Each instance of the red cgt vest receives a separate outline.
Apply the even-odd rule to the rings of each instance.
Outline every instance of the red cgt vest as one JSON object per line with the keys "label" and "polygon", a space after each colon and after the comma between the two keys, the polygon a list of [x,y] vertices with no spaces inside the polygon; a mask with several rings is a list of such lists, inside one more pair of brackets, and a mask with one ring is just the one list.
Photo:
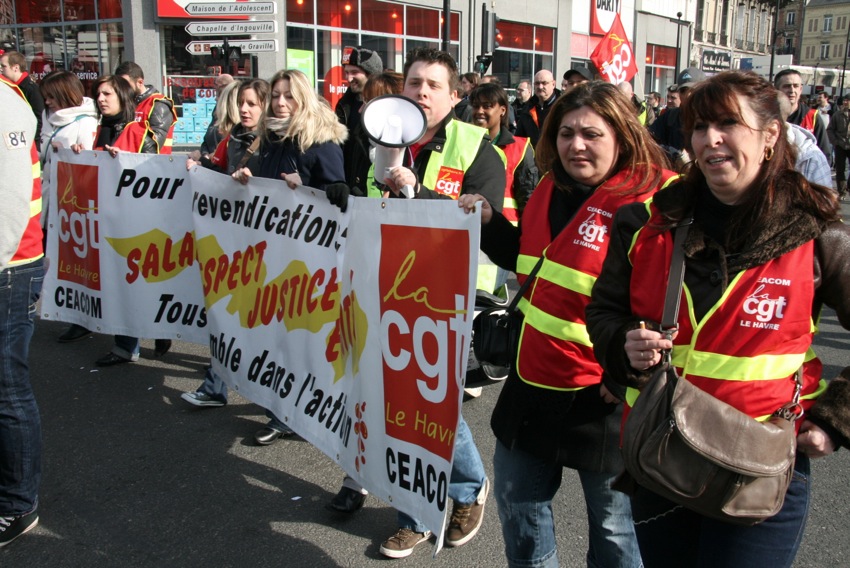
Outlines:
{"label": "red cgt vest", "polygon": [[497,148],[504,154],[506,162],[506,187],[502,213],[504,217],[514,225],[518,225],[519,217],[513,183],[516,169],[522,161],[527,151],[531,146],[530,139],[522,137],[514,137],[514,143],[503,146],[497,145]]}
{"label": "red cgt vest", "polygon": [[[153,132],[150,126],[149,119],[154,107],[155,102],[161,100],[167,101],[170,105],[173,119],[162,147],[159,148],[158,154],[172,154],[173,134],[176,123],[178,119],[172,103],[170,99],[161,93],[154,93],[138,103],[135,113],[135,120],[145,126],[145,136],[150,132],[153,137]],[[139,152],[144,139],[142,139],[137,146],[139,149],[134,151]]]}
{"label": "red cgt vest", "polygon": [[[517,359],[517,373],[523,381],[538,387],[559,390],[578,390],[601,382],[602,371],[593,354],[592,346],[586,329],[585,312],[593,285],[600,273],[607,250],[614,213],[623,205],[649,200],[655,191],[634,195],[622,195],[620,184],[629,179],[643,177],[630,172],[619,173],[595,190],[570,222],[555,239],[551,240],[549,212],[555,185],[550,171],[537,186],[523,215],[523,230],[517,267],[518,280],[523,283],[541,255],[545,255],[545,259],[531,288],[520,303],[524,316]],[[676,173],[665,171],[661,175],[663,186],[677,178]]]}
{"label": "red cgt vest", "polygon": [[[822,364],[810,348],[815,328],[811,313],[814,295],[813,270],[814,241],[810,241],[778,258],[744,271],[734,277],[721,298],[700,321],[696,321],[687,287],[683,286],[678,334],[674,341],[673,362],[681,376],[700,388],[754,418],[764,419],[791,399],[795,389],[794,374],[803,365],[803,408],[808,409],[824,385],[820,380]],[[633,269],[630,287],[632,313],[648,319],[661,320],[673,243],[672,231],[659,232],[650,227],[661,219],[656,215],[637,234],[629,256]],[[633,403],[638,391],[631,391],[626,402]]]}

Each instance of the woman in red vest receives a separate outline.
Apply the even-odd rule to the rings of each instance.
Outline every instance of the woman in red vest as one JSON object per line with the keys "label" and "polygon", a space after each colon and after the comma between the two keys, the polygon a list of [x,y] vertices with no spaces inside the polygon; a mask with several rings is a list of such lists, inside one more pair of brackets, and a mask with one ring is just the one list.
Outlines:
{"label": "woman in red vest", "polygon": [[560,485],[564,466],[577,470],[585,496],[589,525],[588,566],[634,568],[641,566],[628,497],[611,489],[611,483],[624,470],[617,443],[624,390],[603,384],[603,371],[594,357],[585,327],[584,312],[593,284],[602,267],[614,214],[622,205],[634,203],[644,206],[656,190],[675,174],[660,167],[667,161],[638,120],[627,98],[611,84],[594,82],[578,86],[555,102],[545,122],[536,150],[539,170],[545,173],[531,196],[516,228],[504,215],[494,212],[479,195],[461,196],[460,203],[468,211],[476,204],[481,207],[482,232],[481,249],[498,265],[514,272],[523,284],[540,260],[540,268],[520,303],[523,319],[516,360],[503,388],[490,422],[497,439],[494,461],[495,489],[509,566],[558,566],[552,501]]}
{"label": "woman in red vest", "polygon": [[[132,87],[122,78],[112,75],[107,75],[99,78],[92,86],[92,93],[100,120],[96,135],[93,150],[106,150],[114,158],[119,152],[150,153],[158,153],[158,147],[153,138],[147,135],[147,127],[143,124],[135,121],[135,112],[134,93]],[[140,353],[140,338],[120,335],[116,335],[114,345],[111,351],[96,361],[97,366],[108,366],[137,361]],[[171,348],[171,341],[167,339],[157,339],[155,343],[155,352],[157,356],[163,355]],[[78,153],[84,149],[81,145],[75,145],[71,148]]]}
{"label": "woman in red vest", "polygon": [[[646,386],[664,350],[672,349],[677,372],[691,383],[755,419],[765,419],[794,398],[796,372],[802,368],[801,418],[798,422],[796,470],[780,512],[756,526],[744,527],[710,519],[639,487],[632,497],[632,511],[645,566],[789,567],[793,562],[802,537],[809,506],[809,458],[824,456],[841,446],[850,447],[850,366],[828,385],[821,378],[822,365],[810,347],[822,306],[833,308],[844,327],[850,326],[850,230],[841,222],[836,195],[831,188],[813,185],[794,169],[795,151],[789,146],[774,87],[754,74],[727,71],[696,84],[681,114],[686,144],[695,161],[683,180],[657,194],[649,207],[633,205],[620,211],[610,235],[609,253],[587,310],[588,327],[598,359],[612,379],[635,390]],[[672,252],[673,227],[693,217],[685,244],[685,276],[676,334],[672,341],[663,339],[659,328]],[[637,390],[626,399],[633,402]]]}

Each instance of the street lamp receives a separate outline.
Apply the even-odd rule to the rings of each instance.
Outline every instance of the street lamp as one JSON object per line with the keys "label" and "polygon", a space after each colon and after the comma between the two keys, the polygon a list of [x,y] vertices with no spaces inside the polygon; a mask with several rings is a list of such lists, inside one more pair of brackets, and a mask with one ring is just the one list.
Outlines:
{"label": "street lamp", "polygon": [[769,76],[769,82],[773,83],[774,69],[774,64],[777,38],[780,36],[778,30],[779,24],[780,0],[776,0],[774,29],[772,36],[773,39],[771,47],[771,52]]}
{"label": "street lamp", "polygon": [[842,71],[839,84],[839,96],[843,96],[844,80],[844,75],[847,63],[848,48],[850,47],[847,42],[850,42],[850,25],[848,27],[847,39],[845,43],[845,49],[844,60],[842,66]]}
{"label": "street lamp", "polygon": [[678,82],[679,71],[680,57],[680,37],[682,12],[677,12],[677,19],[676,23],[677,27],[676,52],[675,77]]}

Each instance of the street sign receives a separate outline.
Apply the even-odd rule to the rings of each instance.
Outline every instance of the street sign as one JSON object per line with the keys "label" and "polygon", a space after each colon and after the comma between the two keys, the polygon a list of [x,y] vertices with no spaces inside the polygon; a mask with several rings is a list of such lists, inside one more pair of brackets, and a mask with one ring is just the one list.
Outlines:
{"label": "street sign", "polygon": [[208,22],[192,22],[186,25],[185,29],[187,33],[193,36],[226,35],[231,35],[242,34],[249,35],[261,33],[277,33],[277,21],[258,21],[220,22],[210,21]]}
{"label": "street sign", "polygon": [[233,2],[193,2],[186,5],[185,12],[191,16],[218,16],[241,15],[271,15],[276,13],[276,2],[263,2],[259,1],[251,2]]}
{"label": "street sign", "polygon": [[[240,47],[243,53],[274,52],[278,51],[278,41],[274,39],[267,40],[228,40],[229,47]],[[186,50],[193,55],[210,55],[210,47],[223,47],[223,41],[211,40],[213,41],[191,41],[186,46]]]}

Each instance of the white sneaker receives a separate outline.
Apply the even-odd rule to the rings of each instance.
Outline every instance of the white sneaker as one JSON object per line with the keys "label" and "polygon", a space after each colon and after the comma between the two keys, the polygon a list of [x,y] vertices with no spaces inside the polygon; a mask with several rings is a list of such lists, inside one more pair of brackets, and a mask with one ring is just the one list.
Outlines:
{"label": "white sneaker", "polygon": [[483,391],[483,387],[479,386],[480,387],[465,387],[464,390],[465,394],[471,398],[476,398],[480,397]]}
{"label": "white sneaker", "polygon": [[194,392],[184,393],[180,396],[183,400],[195,406],[204,407],[219,407],[223,406],[227,403],[219,398],[215,398],[205,393],[198,391]]}

